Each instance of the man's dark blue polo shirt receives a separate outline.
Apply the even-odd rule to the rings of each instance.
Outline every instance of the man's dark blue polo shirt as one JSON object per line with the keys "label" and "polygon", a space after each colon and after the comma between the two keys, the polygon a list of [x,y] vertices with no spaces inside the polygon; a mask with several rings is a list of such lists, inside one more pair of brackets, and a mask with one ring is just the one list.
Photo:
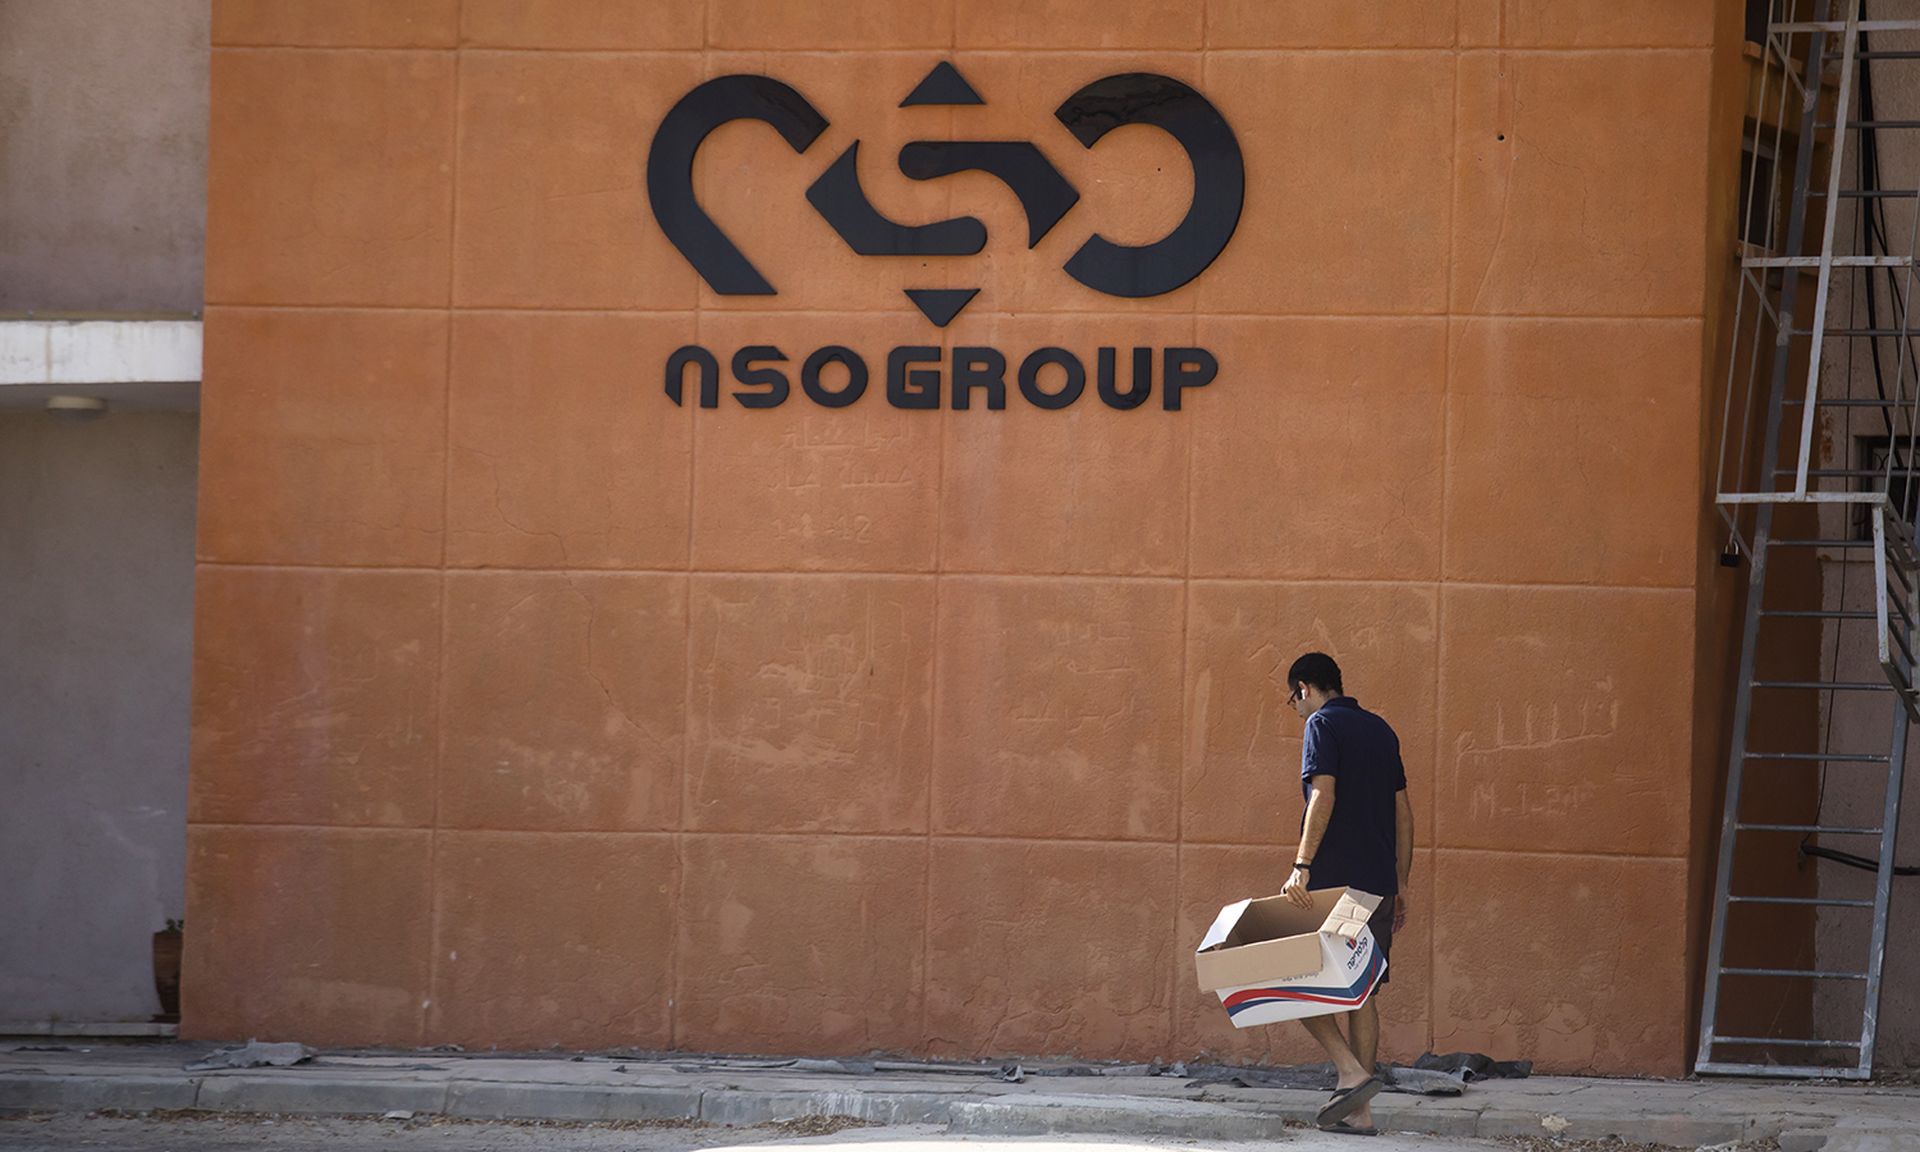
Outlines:
{"label": "man's dark blue polo shirt", "polygon": [[1310,796],[1311,778],[1322,774],[1336,779],[1333,813],[1325,835],[1313,859],[1309,881],[1312,888],[1353,887],[1378,896],[1397,895],[1396,826],[1397,793],[1407,787],[1397,736],[1385,720],[1361,708],[1353,697],[1333,697],[1306,719],[1302,758],[1302,796]]}

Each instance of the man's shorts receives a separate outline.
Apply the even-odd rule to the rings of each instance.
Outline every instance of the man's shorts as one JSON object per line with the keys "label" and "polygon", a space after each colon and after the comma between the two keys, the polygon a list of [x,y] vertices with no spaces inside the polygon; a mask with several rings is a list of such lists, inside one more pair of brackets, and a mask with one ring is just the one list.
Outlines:
{"label": "man's shorts", "polygon": [[1379,983],[1383,985],[1389,982],[1391,977],[1390,956],[1393,939],[1393,925],[1396,896],[1386,896],[1369,920],[1368,925],[1383,959],[1388,960],[1389,966],[1382,975]]}

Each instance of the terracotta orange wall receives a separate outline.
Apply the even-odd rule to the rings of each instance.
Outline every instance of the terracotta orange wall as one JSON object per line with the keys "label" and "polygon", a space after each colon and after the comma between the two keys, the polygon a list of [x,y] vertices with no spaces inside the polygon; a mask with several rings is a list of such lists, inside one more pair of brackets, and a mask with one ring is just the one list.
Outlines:
{"label": "terracotta orange wall", "polygon": [[[1307,1051],[1285,1028],[1236,1033],[1193,987],[1187,953],[1221,902],[1279,888],[1298,815],[1297,732],[1280,677],[1298,650],[1325,647],[1403,736],[1419,825],[1413,913],[1384,1002],[1387,1055],[1474,1048],[1564,1071],[1679,1072],[1686,1044],[1696,615],[1712,18],[1708,0],[1379,0],[1302,6],[1243,0],[529,2],[525,0],[216,2],[185,1031],[365,1043],[1292,1060]],[[897,412],[874,390],[854,408],[676,409],[659,387],[667,353],[691,341],[711,347],[852,345],[877,366],[894,344],[1208,347],[1221,373],[1184,408]],[[1247,157],[1247,207],[1234,242],[1207,274],[1172,295],[1131,303],[1081,289],[1059,267],[1088,234],[1151,241],[1185,211],[1191,178],[1168,137],[1136,127],[1083,151],[1050,119],[1057,102],[1094,77],[1147,68],[1190,81],[1232,122]],[[833,125],[802,157],[751,123],[717,131],[699,158],[704,203],[781,292],[750,300],[710,293],[653,226],[640,176],[659,116],[705,76],[764,70],[801,89]],[[977,214],[994,237],[981,256],[915,264],[851,256],[801,192],[856,137],[873,199],[898,219]],[[886,163],[904,140],[1034,138],[1084,199],[1031,253],[1013,197],[979,173],[915,185]],[[894,108],[944,58],[981,90],[985,108]],[[944,334],[906,306],[901,287],[984,287]]]}

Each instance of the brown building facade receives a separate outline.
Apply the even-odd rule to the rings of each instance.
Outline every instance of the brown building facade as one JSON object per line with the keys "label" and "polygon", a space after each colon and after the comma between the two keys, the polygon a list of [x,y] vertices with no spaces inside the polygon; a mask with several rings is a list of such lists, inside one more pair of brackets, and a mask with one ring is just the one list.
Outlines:
{"label": "brown building facade", "polygon": [[[1469,1048],[1563,1072],[1680,1073],[1690,1050],[1725,702],[1727,615],[1741,577],[1713,565],[1706,470],[1743,88],[1739,6],[1699,0],[856,0],[372,0],[296,3],[214,4],[184,1032],[366,1044],[1287,1061],[1309,1054],[1296,1029],[1236,1030],[1193,985],[1189,952],[1222,902],[1279,889],[1298,824],[1298,732],[1281,677],[1299,651],[1324,648],[1402,736],[1418,824],[1412,912],[1383,1001],[1386,1056]],[[1148,73],[1197,94],[1232,130],[1245,198],[1226,246],[1169,291],[1138,297],[1077,262],[1097,236],[1121,253],[1154,245],[1220,192],[1217,169],[1123,100],[1082,110],[1109,133],[1076,139],[1061,105],[1110,77]],[[779,80],[825,123],[802,147],[765,119],[720,123],[676,173],[655,135],[688,93],[727,75]],[[692,200],[774,293],[728,294],[668,236],[658,182],[691,176]],[[919,148],[919,157],[1018,156],[1027,175],[906,173],[912,144],[1027,141],[1033,149]],[[981,102],[901,104],[944,63]],[[1036,154],[1078,198],[1045,230]],[[941,328],[906,290],[979,291]],[[809,190],[850,152],[859,203]],[[717,403],[701,406],[701,358],[712,355]],[[1120,255],[1130,275],[1152,278],[1159,256]]]}

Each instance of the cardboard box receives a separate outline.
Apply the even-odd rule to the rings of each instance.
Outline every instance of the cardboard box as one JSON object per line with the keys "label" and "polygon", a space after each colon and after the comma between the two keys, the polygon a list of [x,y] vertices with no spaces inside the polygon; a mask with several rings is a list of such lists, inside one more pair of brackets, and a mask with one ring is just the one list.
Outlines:
{"label": "cardboard box", "polygon": [[1301,910],[1282,895],[1238,901],[1223,908],[1195,953],[1199,989],[1217,993],[1237,1028],[1354,1010],[1375,991],[1387,965],[1366,923],[1381,902],[1380,897],[1349,888],[1312,890],[1313,907]]}

